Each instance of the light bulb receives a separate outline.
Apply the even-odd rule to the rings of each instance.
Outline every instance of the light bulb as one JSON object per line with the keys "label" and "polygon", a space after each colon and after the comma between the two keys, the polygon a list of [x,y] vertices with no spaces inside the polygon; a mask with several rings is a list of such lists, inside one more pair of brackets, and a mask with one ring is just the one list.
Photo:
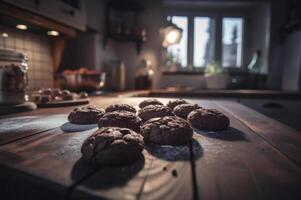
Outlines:
{"label": "light bulb", "polygon": [[48,31],[47,34],[47,35],[52,36],[59,36],[59,32],[58,31],[50,30],[52,31]]}
{"label": "light bulb", "polygon": [[171,30],[166,36],[166,41],[171,44],[172,44],[176,43],[179,39],[180,36],[179,31],[175,30]]}
{"label": "light bulb", "polygon": [[5,38],[9,37],[8,36],[8,34],[4,32],[0,34],[2,35],[1,36]]}
{"label": "light bulb", "polygon": [[22,24],[18,24],[17,23],[16,28],[22,30],[27,30],[28,28],[26,25]]}

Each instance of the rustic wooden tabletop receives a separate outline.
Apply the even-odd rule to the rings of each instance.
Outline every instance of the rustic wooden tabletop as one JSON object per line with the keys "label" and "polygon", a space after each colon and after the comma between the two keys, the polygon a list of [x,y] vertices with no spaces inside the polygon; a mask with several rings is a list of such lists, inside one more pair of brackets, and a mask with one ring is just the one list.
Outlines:
{"label": "rustic wooden tabletop", "polygon": [[[40,109],[30,112],[1,116],[0,121],[0,192],[3,199],[232,199],[301,199],[301,133],[294,130],[280,123],[235,102],[225,101],[201,100],[188,100],[204,107],[217,109],[229,116],[232,125],[229,129],[218,134],[195,131],[192,143],[186,146],[173,147],[169,146],[149,146],[143,152],[144,158],[126,166],[97,168],[89,165],[81,159],[80,147],[84,139],[97,129],[93,126],[80,131],[68,129],[67,115],[75,107],[48,108]],[[98,97],[92,99],[92,104],[101,107],[114,103],[126,103],[138,107],[139,102],[146,98],[120,98]],[[165,103],[170,99],[162,98],[161,101]]]}

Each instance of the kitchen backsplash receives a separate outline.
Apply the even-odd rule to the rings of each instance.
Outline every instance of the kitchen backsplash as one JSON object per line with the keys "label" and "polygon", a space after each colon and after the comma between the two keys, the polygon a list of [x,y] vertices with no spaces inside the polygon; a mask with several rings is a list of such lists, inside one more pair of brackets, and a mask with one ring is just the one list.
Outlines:
{"label": "kitchen backsplash", "polygon": [[50,39],[46,36],[36,34],[25,31],[18,30],[2,26],[0,26],[0,33],[6,32],[9,36],[7,37],[0,36],[0,48],[7,48],[12,49],[23,52],[27,54],[29,59],[28,64],[29,68],[28,72],[29,82],[29,90],[35,90],[44,87],[44,88],[53,86],[53,65]]}

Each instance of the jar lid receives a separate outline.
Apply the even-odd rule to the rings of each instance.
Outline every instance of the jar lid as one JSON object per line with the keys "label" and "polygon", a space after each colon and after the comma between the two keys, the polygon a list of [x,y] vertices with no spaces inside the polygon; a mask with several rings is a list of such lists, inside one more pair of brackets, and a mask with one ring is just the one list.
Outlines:
{"label": "jar lid", "polygon": [[28,60],[28,56],[25,53],[17,51],[10,49],[6,49],[0,48],[0,61],[18,61],[23,62],[21,61],[26,61]]}

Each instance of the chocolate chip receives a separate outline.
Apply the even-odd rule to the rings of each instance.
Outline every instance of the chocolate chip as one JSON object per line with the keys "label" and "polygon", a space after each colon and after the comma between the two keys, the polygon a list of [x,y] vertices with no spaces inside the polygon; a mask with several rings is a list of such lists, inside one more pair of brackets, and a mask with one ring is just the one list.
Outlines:
{"label": "chocolate chip", "polygon": [[172,175],[175,177],[177,177],[177,171],[176,170],[172,170]]}

